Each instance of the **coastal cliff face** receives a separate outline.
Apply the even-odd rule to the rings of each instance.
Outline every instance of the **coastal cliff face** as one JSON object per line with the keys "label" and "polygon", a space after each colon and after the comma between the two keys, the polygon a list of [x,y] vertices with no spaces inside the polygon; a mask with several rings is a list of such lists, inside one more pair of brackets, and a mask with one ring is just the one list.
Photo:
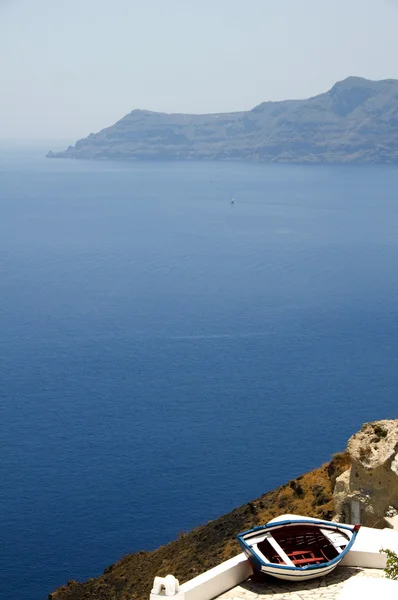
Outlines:
{"label": "coastal cliff face", "polygon": [[390,519],[398,515],[398,420],[383,420],[376,422],[364,424],[360,431],[351,437],[348,443],[347,450],[351,464],[350,468],[337,479],[334,493],[335,513],[335,519],[344,522],[360,522],[365,525],[378,528],[391,527]]}
{"label": "coastal cliff face", "polygon": [[328,464],[296,479],[281,487],[209,523],[181,536],[176,540],[151,552],[140,552],[126,556],[117,563],[108,567],[101,576],[83,583],[72,581],[50,594],[47,600],[148,600],[154,576],[165,576],[171,572],[182,582],[186,581],[241,552],[235,538],[238,533],[256,525],[262,524],[283,513],[293,513],[330,519],[333,513],[333,488],[336,477],[349,467],[349,459],[345,453],[338,455]]}
{"label": "coastal cliff face", "polygon": [[136,160],[239,160],[260,162],[361,163],[398,163],[398,80],[371,81],[357,77],[351,77],[337,83],[327,92],[306,100],[289,100],[278,102],[265,102],[249,111],[232,113],[203,115],[171,114],[134,110],[112,126],[79,141],[62,152],[49,152],[47,156],[53,158]]}
{"label": "coastal cliff face", "polygon": [[183,583],[239,553],[236,535],[243,530],[262,524],[283,513],[290,513],[352,523],[357,522],[374,527],[390,527],[398,512],[398,420],[383,420],[364,424],[360,431],[350,438],[346,451],[335,455],[331,462],[318,469],[301,476],[222,517],[181,536],[176,540],[151,552],[139,552],[127,556],[115,564],[108,567],[101,576],[83,583],[72,581],[50,594],[47,600],[147,600],[155,576],[165,576],[171,572]]}

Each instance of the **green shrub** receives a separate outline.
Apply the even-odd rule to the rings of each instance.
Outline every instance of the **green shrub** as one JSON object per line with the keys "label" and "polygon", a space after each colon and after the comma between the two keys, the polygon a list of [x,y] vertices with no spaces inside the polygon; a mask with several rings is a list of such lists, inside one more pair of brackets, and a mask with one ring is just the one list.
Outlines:
{"label": "green shrub", "polygon": [[281,495],[279,499],[278,507],[281,508],[286,508],[289,504],[289,499],[287,495]]}
{"label": "green shrub", "polygon": [[257,508],[253,502],[249,502],[248,505],[249,510],[252,515],[257,515],[258,511]]}
{"label": "green shrub", "polygon": [[386,577],[394,580],[398,580],[398,555],[394,552],[388,549],[381,549],[380,552],[387,554],[387,562],[385,570]]}
{"label": "green shrub", "polygon": [[304,496],[304,490],[300,483],[298,481],[294,480],[289,483],[289,485],[290,487],[299,498],[303,498]]}
{"label": "green shrub", "polygon": [[312,503],[312,507],[314,508],[318,506],[321,506],[329,502],[330,498],[330,495],[326,493],[324,488],[322,485],[316,484],[312,486],[311,490],[314,496],[313,502]]}

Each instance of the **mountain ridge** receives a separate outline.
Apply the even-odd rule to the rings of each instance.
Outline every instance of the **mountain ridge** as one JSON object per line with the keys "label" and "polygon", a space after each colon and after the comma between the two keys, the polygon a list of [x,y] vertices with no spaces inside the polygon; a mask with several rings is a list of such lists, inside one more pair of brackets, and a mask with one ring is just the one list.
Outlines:
{"label": "mountain ridge", "polygon": [[398,80],[388,79],[377,81],[352,76],[336,83],[328,91],[304,100],[267,101],[259,104],[248,111],[203,114],[166,113],[135,109],[112,125],[77,141],[75,145],[60,152],[49,152],[47,156],[51,158],[138,160],[237,160],[257,162],[273,162],[358,163],[365,162],[398,164]]}

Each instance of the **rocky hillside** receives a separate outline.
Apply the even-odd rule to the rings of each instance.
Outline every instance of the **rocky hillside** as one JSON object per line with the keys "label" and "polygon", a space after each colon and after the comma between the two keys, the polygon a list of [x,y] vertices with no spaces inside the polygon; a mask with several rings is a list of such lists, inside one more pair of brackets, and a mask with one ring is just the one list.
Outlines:
{"label": "rocky hillside", "polygon": [[259,524],[262,524],[283,513],[293,513],[331,519],[334,510],[333,499],[333,489],[337,477],[350,467],[349,456],[344,453],[335,456],[330,463],[314,471],[299,477],[274,491],[265,494],[259,498],[207,524],[152,552],[140,552],[127,556],[117,563],[108,567],[100,577],[81,583],[73,581],[49,595],[48,600],[147,600],[155,575],[164,576],[171,572],[182,582],[186,581],[241,552],[235,539],[239,532]]}
{"label": "rocky hillside", "polygon": [[262,162],[331,162],[342,163],[353,162],[398,163],[398,80],[371,81],[356,77],[350,77],[337,83],[327,92],[306,100],[290,100],[278,102],[265,102],[246,112],[204,115],[168,114],[135,110],[110,127],[79,141],[62,152],[49,152],[48,157],[55,158],[113,159],[124,160],[242,160]]}

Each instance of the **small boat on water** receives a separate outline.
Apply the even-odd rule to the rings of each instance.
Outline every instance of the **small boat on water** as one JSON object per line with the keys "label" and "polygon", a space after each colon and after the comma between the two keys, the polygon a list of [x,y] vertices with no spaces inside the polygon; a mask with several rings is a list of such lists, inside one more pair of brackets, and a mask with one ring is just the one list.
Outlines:
{"label": "small boat on water", "polygon": [[241,533],[237,537],[239,544],[252,565],[253,569],[280,579],[296,581],[307,580],[326,575],[333,570],[350,550],[356,538],[360,525],[348,525],[292,515],[283,515],[263,526],[258,526]]}

